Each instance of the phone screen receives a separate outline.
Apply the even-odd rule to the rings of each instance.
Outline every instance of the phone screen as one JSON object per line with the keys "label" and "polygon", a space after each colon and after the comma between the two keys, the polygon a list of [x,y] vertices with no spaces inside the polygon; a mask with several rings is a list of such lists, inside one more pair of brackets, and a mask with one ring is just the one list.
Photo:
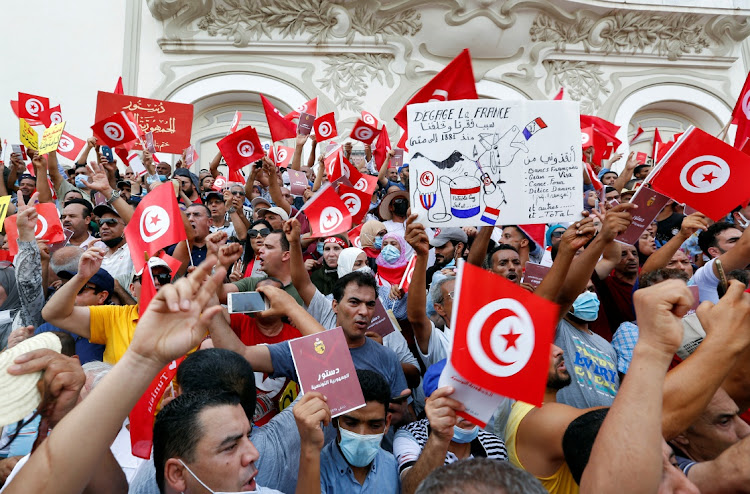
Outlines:
{"label": "phone screen", "polygon": [[264,299],[259,292],[236,292],[228,294],[228,308],[230,313],[246,313],[259,312],[267,309],[266,304]]}

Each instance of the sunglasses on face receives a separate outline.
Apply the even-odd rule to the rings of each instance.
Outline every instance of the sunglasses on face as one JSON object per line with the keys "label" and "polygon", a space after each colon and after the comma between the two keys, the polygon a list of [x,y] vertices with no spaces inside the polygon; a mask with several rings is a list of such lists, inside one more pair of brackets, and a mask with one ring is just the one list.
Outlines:
{"label": "sunglasses on face", "polygon": [[[160,274],[154,274],[153,276],[154,282],[158,284],[164,286],[162,285],[170,284],[172,280],[171,273],[162,273]],[[133,279],[133,283],[142,283],[142,276],[135,276]]]}
{"label": "sunglasses on face", "polygon": [[269,234],[270,234],[270,230],[267,228],[263,228],[259,230],[256,230],[252,229],[248,231],[248,236],[251,238],[257,238],[258,236],[265,237]]}
{"label": "sunglasses on face", "polygon": [[97,288],[96,286],[86,285],[85,285],[78,291],[78,295],[82,295],[85,291],[89,289],[95,292],[96,292]]}
{"label": "sunglasses on face", "polygon": [[558,230],[560,231],[556,231],[552,232],[551,237],[557,238],[561,238],[564,232],[563,230]]}
{"label": "sunglasses on face", "polygon": [[114,226],[118,224],[119,222],[118,220],[113,218],[108,218],[110,219],[103,219],[99,220],[99,225],[100,227],[104,225]]}
{"label": "sunglasses on face", "polygon": [[246,195],[244,191],[239,190],[235,190],[230,192],[235,196],[244,196]]}

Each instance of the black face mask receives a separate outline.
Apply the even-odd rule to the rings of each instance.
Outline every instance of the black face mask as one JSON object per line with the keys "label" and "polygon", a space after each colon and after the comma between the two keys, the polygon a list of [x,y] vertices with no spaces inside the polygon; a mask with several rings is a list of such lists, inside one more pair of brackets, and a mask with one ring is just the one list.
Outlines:
{"label": "black face mask", "polygon": [[102,239],[102,242],[110,248],[113,248],[117,246],[123,241],[124,237],[122,236],[106,240]]}
{"label": "black face mask", "polygon": [[408,201],[402,198],[398,198],[393,201],[393,209],[394,214],[401,217],[405,217],[407,213],[408,207]]}

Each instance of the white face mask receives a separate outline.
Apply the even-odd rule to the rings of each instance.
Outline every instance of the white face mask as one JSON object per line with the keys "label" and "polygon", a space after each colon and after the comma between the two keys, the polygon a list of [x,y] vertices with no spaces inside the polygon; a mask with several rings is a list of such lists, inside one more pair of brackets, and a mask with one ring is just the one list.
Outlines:
{"label": "white face mask", "polygon": [[257,487],[257,482],[256,485],[256,490],[250,491],[215,491],[210,488],[199,478],[192,471],[182,460],[178,459],[178,460],[197,481],[208,491],[213,494],[245,494],[249,493],[258,492]]}
{"label": "white face mask", "polygon": [[738,223],[738,224],[741,228],[746,229],[750,226],[750,220],[749,220],[744,216],[742,212],[738,211],[738,214],[741,219]]}

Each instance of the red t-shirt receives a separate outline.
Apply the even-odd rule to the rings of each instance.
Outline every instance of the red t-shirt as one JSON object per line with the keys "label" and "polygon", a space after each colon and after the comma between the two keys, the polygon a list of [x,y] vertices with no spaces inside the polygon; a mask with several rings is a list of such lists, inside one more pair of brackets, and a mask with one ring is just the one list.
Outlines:
{"label": "red t-shirt", "polygon": [[[255,376],[257,395],[256,407],[253,419],[254,425],[263,426],[284,408],[280,406],[280,401],[283,401],[284,393],[291,381],[285,378],[270,379],[266,373],[255,372]],[[266,336],[257,329],[257,320],[245,314],[230,314],[230,324],[234,332],[243,343],[248,346],[260,344],[270,344],[282,342],[302,336],[298,329],[284,322],[281,332],[273,337]],[[295,389],[295,396],[299,389]]]}

